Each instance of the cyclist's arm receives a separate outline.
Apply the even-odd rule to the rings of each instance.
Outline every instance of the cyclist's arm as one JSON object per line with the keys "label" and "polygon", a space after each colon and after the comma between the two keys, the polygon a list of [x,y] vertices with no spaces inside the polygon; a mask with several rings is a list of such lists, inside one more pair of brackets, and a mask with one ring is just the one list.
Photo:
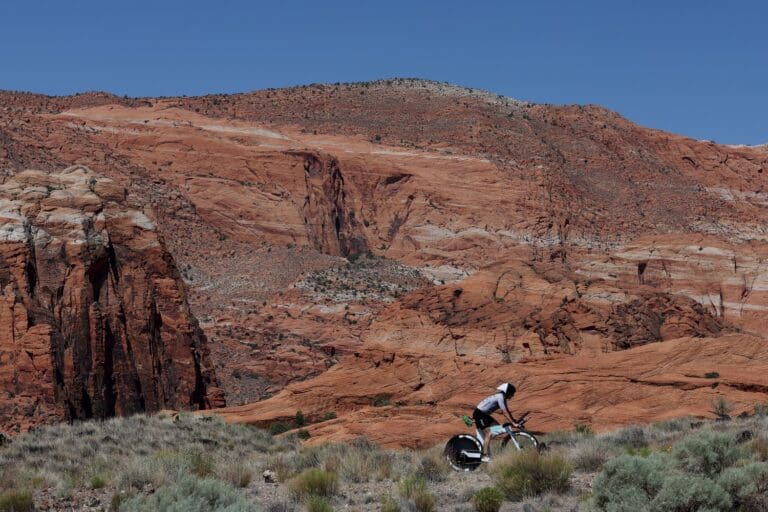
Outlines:
{"label": "cyclist's arm", "polygon": [[512,424],[517,427],[518,425],[516,421],[512,416],[508,408],[506,403],[506,399],[502,395],[499,399],[499,403],[500,409],[509,421]]}

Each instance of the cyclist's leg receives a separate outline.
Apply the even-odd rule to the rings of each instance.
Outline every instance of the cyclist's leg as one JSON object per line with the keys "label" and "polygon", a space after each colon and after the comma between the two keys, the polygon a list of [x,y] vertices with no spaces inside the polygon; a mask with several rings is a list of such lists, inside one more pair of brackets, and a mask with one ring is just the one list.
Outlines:
{"label": "cyclist's leg", "polygon": [[475,409],[473,415],[477,428],[482,437],[479,437],[482,443],[482,449],[483,455],[487,456],[489,452],[491,433],[490,427],[497,423],[491,416],[478,409]]}

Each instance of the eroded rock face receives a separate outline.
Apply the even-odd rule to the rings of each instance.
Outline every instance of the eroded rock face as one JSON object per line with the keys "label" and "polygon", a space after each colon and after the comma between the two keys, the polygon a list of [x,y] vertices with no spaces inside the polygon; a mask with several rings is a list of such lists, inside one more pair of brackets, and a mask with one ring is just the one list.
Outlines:
{"label": "eroded rock face", "polygon": [[154,223],[142,212],[124,207],[125,188],[83,167],[75,167],[51,174],[39,171],[23,171],[0,185],[0,390],[0,429],[14,431],[42,421],[114,416],[166,408],[201,409],[224,404],[210,363],[205,339],[187,305],[184,289],[170,255],[161,244]]}

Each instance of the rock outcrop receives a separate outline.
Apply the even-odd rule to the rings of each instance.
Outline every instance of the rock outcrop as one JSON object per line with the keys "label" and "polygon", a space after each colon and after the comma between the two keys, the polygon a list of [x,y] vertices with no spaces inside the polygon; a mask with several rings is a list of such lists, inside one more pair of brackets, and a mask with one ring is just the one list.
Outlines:
{"label": "rock outcrop", "polygon": [[[750,402],[764,401],[765,317],[768,306],[768,155],[767,147],[729,147],[640,127],[603,107],[538,105],[432,82],[395,80],[356,84],[323,85],[192,98],[128,99],[96,94],[57,98],[0,92],[0,169],[10,174],[31,167],[50,170],[78,163],[98,168],[130,191],[137,204],[155,219],[189,289],[190,304],[208,336],[217,374],[231,404],[256,402],[230,413],[233,420],[268,422],[303,411],[321,417],[332,409],[339,418],[311,428],[315,441],[363,433],[389,445],[422,430],[427,440],[443,426],[434,422],[469,408],[466,388],[483,389],[499,378],[519,379],[547,410],[537,409],[538,428],[569,428],[568,420],[591,423],[595,428],[684,414],[705,414],[713,396],[723,396],[747,411]],[[666,376],[668,395],[645,375],[683,367],[694,376],[728,369],[728,385],[685,374]],[[354,258],[394,265],[405,279],[363,269]]]}
{"label": "rock outcrop", "polygon": [[154,223],[143,212],[125,206],[126,192],[122,186],[83,167],[74,166],[56,174],[31,170],[20,172],[0,185],[0,392],[0,430],[17,431],[39,422],[109,417],[165,408],[200,409],[223,405],[203,334],[187,306],[184,288],[171,257],[162,244]]}

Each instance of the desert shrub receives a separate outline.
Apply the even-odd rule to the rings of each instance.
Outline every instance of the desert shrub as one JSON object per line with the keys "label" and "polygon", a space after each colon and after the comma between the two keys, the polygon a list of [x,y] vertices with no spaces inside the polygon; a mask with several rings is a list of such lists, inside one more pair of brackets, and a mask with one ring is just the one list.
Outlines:
{"label": "desert shrub", "polygon": [[633,425],[619,430],[612,434],[606,436],[607,439],[616,444],[627,448],[640,449],[648,446],[648,441],[646,437],[644,428],[637,425]]}
{"label": "desert shrub", "polygon": [[768,404],[756,404],[754,407],[754,412],[755,416],[761,417],[765,417],[768,416]]}
{"label": "desert shrub", "polygon": [[322,421],[328,421],[334,419],[338,418],[337,417],[336,413],[332,411],[325,413],[322,418]]}
{"label": "desert shrub", "polygon": [[152,495],[140,495],[121,502],[119,510],[123,512],[205,512],[209,511],[228,512],[245,512],[253,509],[252,505],[228,484],[214,479],[203,479],[187,476],[170,485],[159,488]]}
{"label": "desert shrub", "polygon": [[546,492],[560,493],[568,489],[572,468],[562,456],[555,454],[540,454],[535,451],[526,450],[522,451],[509,451],[491,465],[491,474],[498,488],[510,499],[516,499],[537,496]]}
{"label": "desert shrub", "polygon": [[593,494],[590,502],[594,510],[603,511],[622,511],[626,512],[648,510],[653,499],[662,487],[666,470],[665,458],[657,454],[647,458],[624,455],[607,462],[593,482]]}
{"label": "desert shrub", "polygon": [[298,500],[304,500],[313,496],[326,497],[330,497],[334,495],[338,492],[338,478],[336,474],[316,468],[312,468],[305,470],[289,481],[288,485],[291,496]]}
{"label": "desert shrub", "polygon": [[312,496],[307,499],[306,506],[306,512],[333,512],[333,509],[331,505],[325,498],[318,496]]}
{"label": "desert shrub", "polygon": [[392,498],[388,496],[384,496],[381,500],[381,504],[380,511],[383,512],[401,512],[400,506],[397,501]]}
{"label": "desert shrub", "polygon": [[436,499],[434,495],[425,490],[420,490],[410,499],[410,505],[414,512],[436,512]]}
{"label": "desert shrub", "polygon": [[391,477],[393,470],[394,455],[383,451],[363,437],[348,443],[335,443],[306,448],[294,456],[290,461],[294,471],[299,472],[305,469],[316,467],[338,474],[342,480],[357,483],[367,482],[371,480],[380,480]]}
{"label": "desert shrub", "polygon": [[570,460],[575,468],[584,471],[591,472],[599,470],[609,458],[609,450],[605,443],[596,437],[585,441],[581,443],[571,450]]}
{"label": "desert shrub", "polygon": [[731,506],[731,500],[727,492],[721,487],[709,479],[698,476],[673,474],[665,479],[661,489],[651,503],[651,512],[660,512],[717,511],[729,510]]}
{"label": "desert shrub", "polygon": [[445,459],[441,448],[437,447],[423,453],[419,458],[414,471],[415,475],[428,481],[441,482],[446,480],[451,470]]}
{"label": "desert shrub", "polygon": [[399,492],[402,498],[406,499],[409,508],[415,512],[433,512],[436,508],[436,498],[428,491],[426,482],[423,478],[411,475],[402,480],[399,485]]}
{"label": "desert shrub", "polygon": [[573,429],[575,433],[586,435],[590,435],[588,436],[594,435],[594,431],[588,425],[581,423],[578,423],[574,424],[574,429]]}
{"label": "desert shrub", "polygon": [[723,396],[719,396],[712,400],[712,413],[719,419],[730,419],[730,415],[733,409],[733,405]]}
{"label": "desert shrub", "polygon": [[286,432],[292,428],[288,423],[281,421],[277,421],[272,423],[269,427],[269,431],[271,435],[277,435]]}
{"label": "desert shrub", "polygon": [[715,371],[710,371],[712,372],[706,372],[704,375],[705,378],[710,379],[715,379],[720,377],[720,375],[719,373]]}
{"label": "desert shrub", "polygon": [[768,463],[759,462],[740,467],[727,468],[718,479],[718,483],[730,496],[733,501],[734,509],[744,511],[761,511],[768,510]]}
{"label": "desert shrub", "polygon": [[733,436],[725,433],[707,432],[685,438],[675,445],[672,451],[672,455],[676,467],[686,472],[698,474],[711,477],[715,476],[738,461],[743,456],[743,452],[736,442]]}
{"label": "desert shrub", "polygon": [[106,486],[106,482],[105,478],[99,475],[95,475],[90,478],[89,484],[92,489],[100,489]]}
{"label": "desert shrub", "polygon": [[252,480],[253,476],[253,472],[251,468],[237,461],[233,461],[230,463],[224,463],[216,471],[218,477],[228,482],[237,488],[243,488],[248,486]]}
{"label": "desert shrub", "polygon": [[746,450],[752,454],[757,460],[761,461],[768,462],[768,438],[763,435],[758,435],[751,440],[746,446]]}
{"label": "desert shrub", "polygon": [[414,476],[410,476],[403,479],[399,484],[399,493],[403,498],[408,499],[412,498],[418,492],[426,490],[426,481],[422,478]]}
{"label": "desert shrub", "polygon": [[31,491],[25,490],[9,490],[0,494],[0,512],[25,512],[34,510],[34,505]]}
{"label": "desert shrub", "polygon": [[691,428],[691,419],[683,417],[684,418],[677,418],[666,420],[661,421],[653,424],[653,428],[665,432],[680,432],[688,430]]}
{"label": "desert shrub", "polygon": [[503,493],[497,489],[492,487],[485,487],[476,492],[472,499],[473,504],[476,512],[498,512],[504,499]]}

